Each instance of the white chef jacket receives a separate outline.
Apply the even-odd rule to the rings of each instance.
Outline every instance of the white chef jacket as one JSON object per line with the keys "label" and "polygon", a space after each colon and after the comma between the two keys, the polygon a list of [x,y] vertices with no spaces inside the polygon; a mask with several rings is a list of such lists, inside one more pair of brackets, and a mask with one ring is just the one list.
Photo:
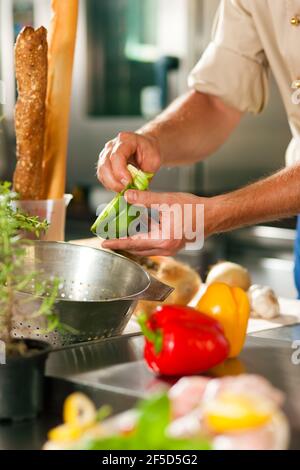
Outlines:
{"label": "white chef jacket", "polygon": [[243,112],[259,113],[263,110],[268,100],[269,74],[270,68],[279,86],[288,117],[293,137],[287,153],[288,165],[300,160],[300,0],[222,0],[213,30],[213,38],[200,60],[189,76],[189,85],[196,90],[220,97],[224,102]]}

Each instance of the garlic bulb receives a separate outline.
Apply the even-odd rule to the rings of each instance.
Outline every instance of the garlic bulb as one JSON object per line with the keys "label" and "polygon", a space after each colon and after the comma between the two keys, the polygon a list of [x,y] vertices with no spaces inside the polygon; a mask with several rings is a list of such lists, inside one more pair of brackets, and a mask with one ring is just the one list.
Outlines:
{"label": "garlic bulb", "polygon": [[257,285],[252,285],[248,292],[251,308],[251,316],[255,318],[261,318],[269,320],[278,317],[280,314],[280,308],[278,300],[274,291],[270,287]]}
{"label": "garlic bulb", "polygon": [[229,262],[221,262],[212,267],[207,277],[206,282],[207,285],[218,282],[227,284],[231,287],[239,287],[247,291],[251,284],[251,280],[249,272],[243,267],[235,263]]}

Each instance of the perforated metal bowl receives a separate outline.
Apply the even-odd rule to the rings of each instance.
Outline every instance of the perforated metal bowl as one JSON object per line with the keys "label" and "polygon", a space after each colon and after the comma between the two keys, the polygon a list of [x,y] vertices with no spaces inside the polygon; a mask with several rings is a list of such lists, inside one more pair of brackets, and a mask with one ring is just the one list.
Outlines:
{"label": "perforated metal bowl", "polygon": [[24,268],[26,272],[41,272],[42,279],[50,279],[54,276],[61,280],[56,308],[61,323],[71,328],[72,332],[66,330],[45,333],[46,323],[44,317],[32,318],[32,314],[43,299],[33,299],[29,292],[19,293],[20,306],[18,313],[14,319],[13,334],[16,338],[40,339],[49,343],[54,347],[59,348],[67,345],[100,339],[121,334],[126,326],[138,300],[164,301],[173,289],[150,276],[143,268],[136,263],[118,254],[92,248],[57,242],[35,242],[26,248],[26,254]]}

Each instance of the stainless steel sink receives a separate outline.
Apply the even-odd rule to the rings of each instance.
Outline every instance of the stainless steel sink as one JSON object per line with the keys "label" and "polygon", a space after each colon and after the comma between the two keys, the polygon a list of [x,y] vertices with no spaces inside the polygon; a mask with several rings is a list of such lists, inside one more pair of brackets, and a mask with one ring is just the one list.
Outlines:
{"label": "stainless steel sink", "polygon": [[291,346],[294,341],[300,341],[300,324],[295,325],[285,326],[280,328],[276,328],[253,333],[249,335],[258,338],[269,340],[277,341],[287,343]]}
{"label": "stainless steel sink", "polygon": [[254,283],[271,286],[275,291],[278,296],[289,298],[297,298],[297,294],[294,282],[294,241],[297,233],[293,230],[271,227],[258,226],[233,232],[227,235],[227,248],[228,258],[233,261],[240,263],[248,268],[251,273],[252,277]]}
{"label": "stainless steel sink", "polygon": [[297,294],[294,283],[294,242],[296,234],[295,230],[265,226],[259,226],[243,229],[212,237],[206,241],[202,250],[198,252],[181,252],[178,257],[197,269],[204,279],[211,265],[221,260],[229,260],[241,264],[249,269],[252,277],[253,283],[271,286],[279,296],[289,298],[296,298]]}

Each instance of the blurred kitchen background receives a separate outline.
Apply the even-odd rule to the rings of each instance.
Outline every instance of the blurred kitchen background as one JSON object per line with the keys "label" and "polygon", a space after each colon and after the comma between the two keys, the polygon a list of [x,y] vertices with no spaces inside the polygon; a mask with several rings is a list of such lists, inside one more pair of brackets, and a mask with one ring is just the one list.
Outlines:
{"label": "blurred kitchen background", "polygon": [[[212,23],[220,0],[81,0],[73,86],[67,189],[75,196],[69,211],[66,239],[90,237],[89,228],[99,204],[110,199],[111,195],[98,184],[95,174],[97,157],[105,143],[121,131],[132,131],[157,114],[174,98],[187,90],[187,75],[201,55],[210,39]],[[201,195],[211,195],[234,189],[279,169],[284,165],[284,156],[290,137],[286,116],[276,87],[271,78],[271,94],[269,106],[261,116],[245,118],[239,130],[222,149],[206,162],[192,167],[162,170],[155,180],[152,186],[158,190],[192,192]],[[280,296],[296,297],[293,281],[293,241],[295,237],[295,218],[281,223],[241,230],[209,239],[200,253],[182,253],[182,257],[205,273],[210,265],[217,259],[228,259],[242,263],[251,270],[255,282],[271,285]],[[15,141],[13,127],[13,116],[16,94],[14,74],[13,43],[23,25],[48,26],[50,18],[50,0],[0,0],[0,78],[5,84],[6,100],[0,111],[6,118],[0,122],[0,179],[11,179],[15,161]]]}

